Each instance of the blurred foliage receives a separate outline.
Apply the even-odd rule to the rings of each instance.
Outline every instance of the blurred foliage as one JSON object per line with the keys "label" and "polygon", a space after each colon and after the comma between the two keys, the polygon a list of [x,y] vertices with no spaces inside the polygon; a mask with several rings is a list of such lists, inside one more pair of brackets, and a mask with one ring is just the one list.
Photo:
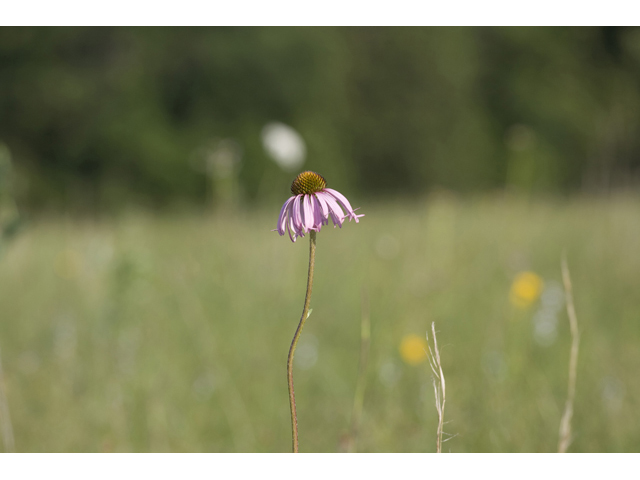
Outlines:
{"label": "blurred foliage", "polygon": [[[203,203],[221,198],[217,187],[244,201],[266,200],[285,189],[292,177],[269,160],[260,142],[260,131],[268,121],[279,121],[297,128],[307,143],[308,161],[304,168],[319,170],[337,187],[367,194],[422,193],[437,185],[462,192],[508,187],[524,192],[608,188],[636,181],[640,163],[640,29],[632,28],[4,28],[0,29],[0,138],[12,152],[17,170],[17,193],[20,203],[32,209],[84,208],[94,210],[138,203],[161,206],[176,203]],[[233,184],[207,180],[202,152],[215,150],[220,142],[236,142],[241,156]]]}
{"label": "blurred foliage", "polygon": [[23,225],[23,219],[20,215],[15,201],[13,197],[13,169],[11,156],[8,148],[0,142],[0,256],[2,255],[4,245],[14,238]]}
{"label": "blurred foliage", "polygon": [[[301,452],[337,452],[349,428],[357,383],[363,288],[369,292],[371,327],[370,350],[357,452],[434,452],[437,421],[429,363],[414,364],[416,344],[403,353],[403,338],[424,339],[432,321],[436,324],[446,382],[445,432],[456,435],[444,448],[456,452],[555,452],[559,425],[566,398],[570,339],[561,281],[560,257],[566,246],[581,337],[571,452],[637,452],[640,441],[638,425],[640,345],[640,256],[638,252],[640,196],[527,202],[504,196],[465,198],[434,194],[426,201],[370,203],[361,222],[320,231],[311,314],[296,352],[295,375]],[[295,244],[271,231],[278,210],[236,215],[155,215],[131,212],[109,220],[38,218],[13,243],[0,265],[0,337],[8,403],[18,452],[137,451],[288,451],[291,447],[291,429],[285,370],[287,352],[300,314],[308,265],[307,239]],[[541,298],[524,308],[510,304],[511,288],[522,272],[533,272],[545,281]]]}

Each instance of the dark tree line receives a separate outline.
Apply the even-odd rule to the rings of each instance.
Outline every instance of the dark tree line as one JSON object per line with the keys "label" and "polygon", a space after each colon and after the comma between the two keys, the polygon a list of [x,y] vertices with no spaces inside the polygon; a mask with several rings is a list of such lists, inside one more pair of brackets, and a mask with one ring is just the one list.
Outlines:
{"label": "dark tree line", "polygon": [[0,28],[0,140],[12,154],[19,202],[34,209],[68,207],[108,208],[134,202],[166,205],[176,201],[201,203],[223,185],[209,180],[202,151],[214,150],[221,140],[233,140],[241,159],[233,173],[242,199],[250,202],[273,198],[271,184],[279,189],[290,181],[292,173],[282,171],[267,157],[259,135],[266,122],[279,121],[297,128],[307,144],[307,168],[317,170],[341,188],[359,190],[362,195],[420,194],[438,186],[462,192],[508,187],[525,191],[568,192],[585,189],[606,189],[638,181],[640,157],[640,29],[608,28]]}

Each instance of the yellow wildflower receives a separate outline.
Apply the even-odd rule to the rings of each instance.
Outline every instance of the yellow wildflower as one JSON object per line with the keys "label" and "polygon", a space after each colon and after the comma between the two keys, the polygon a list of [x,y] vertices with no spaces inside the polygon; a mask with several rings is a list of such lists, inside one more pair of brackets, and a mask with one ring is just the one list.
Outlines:
{"label": "yellow wildflower", "polygon": [[403,337],[399,348],[400,354],[404,362],[410,365],[417,365],[423,362],[427,359],[426,352],[428,347],[426,339],[414,334],[410,334]]}
{"label": "yellow wildflower", "polygon": [[533,272],[525,271],[517,275],[512,284],[509,298],[511,303],[518,308],[527,308],[539,298],[543,289],[543,282],[542,278]]}

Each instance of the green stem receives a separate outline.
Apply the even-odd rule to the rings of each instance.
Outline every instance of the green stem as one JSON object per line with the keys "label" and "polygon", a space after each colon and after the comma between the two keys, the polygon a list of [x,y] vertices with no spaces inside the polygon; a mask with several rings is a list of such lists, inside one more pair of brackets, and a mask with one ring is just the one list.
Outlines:
{"label": "green stem", "polygon": [[293,360],[296,346],[308,315],[312,289],[315,261],[316,239],[316,232],[311,230],[310,237],[309,264],[307,286],[305,300],[301,318],[290,347],[287,364],[288,382],[289,396],[291,412],[292,426],[292,431],[293,453],[298,453],[298,428],[293,377]]}

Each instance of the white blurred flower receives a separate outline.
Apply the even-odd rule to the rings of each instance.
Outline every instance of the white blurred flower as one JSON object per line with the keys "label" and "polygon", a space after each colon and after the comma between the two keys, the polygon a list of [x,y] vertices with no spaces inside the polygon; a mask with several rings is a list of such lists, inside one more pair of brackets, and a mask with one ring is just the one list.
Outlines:
{"label": "white blurred flower", "polygon": [[262,130],[261,134],[263,146],[271,158],[284,170],[290,172],[297,170],[303,165],[306,157],[306,146],[304,141],[300,135],[296,130],[289,126],[279,122],[269,122]]}
{"label": "white blurred flower", "polygon": [[558,312],[563,308],[564,304],[564,291],[562,286],[558,281],[551,280],[546,284],[543,292],[541,296],[541,301],[543,306]]}
{"label": "white blurred flower", "polygon": [[557,281],[550,281],[544,284],[544,289],[541,295],[541,307],[532,318],[534,329],[534,338],[537,344],[543,347],[549,347],[555,342],[557,337],[558,315],[563,308],[564,302],[564,294],[562,286]]}
{"label": "white blurred flower", "polygon": [[536,313],[533,318],[534,330],[534,339],[540,346],[547,347],[552,345],[555,341],[557,337],[557,318],[556,313],[552,310],[546,309],[542,309]]}

